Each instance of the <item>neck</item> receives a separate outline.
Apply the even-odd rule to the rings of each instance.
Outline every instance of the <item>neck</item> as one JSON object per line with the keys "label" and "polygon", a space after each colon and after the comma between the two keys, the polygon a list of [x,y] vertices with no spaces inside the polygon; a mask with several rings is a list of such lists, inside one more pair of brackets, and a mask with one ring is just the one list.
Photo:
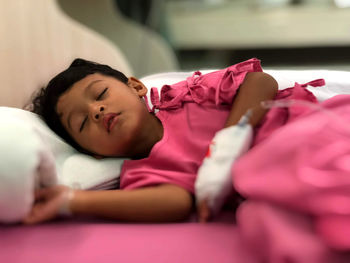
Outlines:
{"label": "neck", "polygon": [[132,159],[139,159],[148,157],[151,151],[155,144],[161,140],[163,136],[163,127],[161,122],[154,114],[150,113],[149,112],[149,117],[146,121],[148,125],[146,127],[143,133],[143,137],[142,135],[140,139],[143,141],[138,145],[142,146],[136,150],[132,157]]}

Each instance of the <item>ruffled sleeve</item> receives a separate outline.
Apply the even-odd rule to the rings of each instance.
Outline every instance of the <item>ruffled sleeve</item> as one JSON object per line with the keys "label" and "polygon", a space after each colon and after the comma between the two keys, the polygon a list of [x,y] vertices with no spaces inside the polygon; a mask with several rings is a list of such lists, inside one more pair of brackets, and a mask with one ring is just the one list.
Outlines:
{"label": "ruffled sleeve", "polygon": [[231,105],[234,97],[239,87],[244,80],[247,73],[252,72],[263,72],[259,60],[254,58],[249,60],[233,65],[225,69],[213,72],[203,75],[201,72],[197,71],[185,80],[172,85],[164,85],[159,96],[156,88],[152,88],[150,94],[153,107],[152,112],[154,109],[165,110],[171,110],[181,108],[184,103],[189,102],[194,102],[198,104],[202,104],[219,106],[224,105]]}

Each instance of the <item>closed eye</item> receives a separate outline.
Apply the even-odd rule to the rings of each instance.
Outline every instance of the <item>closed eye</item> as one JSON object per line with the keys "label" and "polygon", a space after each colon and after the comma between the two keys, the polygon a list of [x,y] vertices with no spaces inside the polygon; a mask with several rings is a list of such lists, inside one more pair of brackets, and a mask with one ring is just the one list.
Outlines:
{"label": "closed eye", "polygon": [[86,116],[83,121],[80,127],[79,131],[80,133],[83,129],[86,122],[88,118],[87,116]]}
{"label": "closed eye", "polygon": [[[80,133],[83,129],[88,119],[88,117],[86,116],[83,121],[80,127],[79,131]],[[96,100],[100,100],[106,92],[107,92],[108,88],[105,88],[98,96],[96,99]]]}
{"label": "closed eye", "polygon": [[105,88],[99,95],[96,99],[96,100],[100,100],[106,92],[108,89],[109,88]]}

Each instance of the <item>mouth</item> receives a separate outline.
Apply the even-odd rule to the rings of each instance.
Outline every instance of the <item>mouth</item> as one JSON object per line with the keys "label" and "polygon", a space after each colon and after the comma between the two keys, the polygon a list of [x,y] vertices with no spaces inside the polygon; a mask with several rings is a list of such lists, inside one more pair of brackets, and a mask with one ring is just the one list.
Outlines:
{"label": "mouth", "polygon": [[110,132],[117,123],[118,121],[118,116],[121,114],[119,113],[109,113],[105,115],[104,114],[103,123],[103,124],[107,132],[110,133]]}

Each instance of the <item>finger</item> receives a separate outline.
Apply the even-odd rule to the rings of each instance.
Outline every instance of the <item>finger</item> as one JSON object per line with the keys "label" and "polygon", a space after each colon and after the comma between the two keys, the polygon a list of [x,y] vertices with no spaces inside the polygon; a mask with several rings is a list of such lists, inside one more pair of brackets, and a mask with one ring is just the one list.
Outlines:
{"label": "finger", "polygon": [[57,212],[57,206],[56,202],[43,202],[35,204],[32,210],[29,214],[23,221],[26,224],[34,224],[38,223],[52,219],[56,216]]}
{"label": "finger", "polygon": [[45,198],[51,191],[51,189],[49,188],[42,188],[37,190],[36,190],[34,194],[35,201],[45,199]]}
{"label": "finger", "polygon": [[40,207],[38,208],[39,205],[35,205],[30,212],[22,221],[24,224],[34,224],[39,222],[38,217],[40,218]]}
{"label": "finger", "polygon": [[50,220],[51,219],[54,217],[50,214],[47,214],[41,211],[34,211],[31,213],[25,218],[21,221],[25,224],[35,224]]}
{"label": "finger", "polygon": [[23,218],[22,218],[21,222],[25,224],[29,224],[31,220],[33,211],[33,209],[28,213],[30,214],[28,214]]}
{"label": "finger", "polygon": [[199,222],[204,223],[208,221],[210,215],[210,211],[206,200],[205,200],[201,202],[199,206]]}

